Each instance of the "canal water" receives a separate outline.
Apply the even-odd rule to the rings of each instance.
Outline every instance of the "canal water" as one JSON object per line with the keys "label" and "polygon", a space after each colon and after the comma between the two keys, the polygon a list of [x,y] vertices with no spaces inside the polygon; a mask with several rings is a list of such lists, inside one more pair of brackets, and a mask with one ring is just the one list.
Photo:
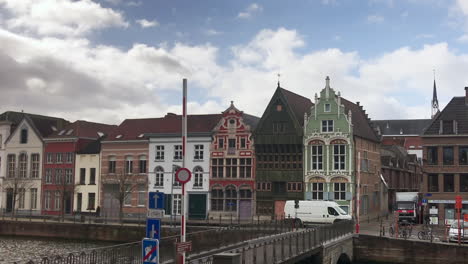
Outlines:
{"label": "canal water", "polygon": [[20,261],[24,263],[29,260],[37,260],[43,257],[59,255],[80,251],[82,250],[115,245],[116,243],[97,241],[70,240],[64,239],[53,239],[49,238],[27,237],[0,236],[0,264],[12,263],[14,261]]}

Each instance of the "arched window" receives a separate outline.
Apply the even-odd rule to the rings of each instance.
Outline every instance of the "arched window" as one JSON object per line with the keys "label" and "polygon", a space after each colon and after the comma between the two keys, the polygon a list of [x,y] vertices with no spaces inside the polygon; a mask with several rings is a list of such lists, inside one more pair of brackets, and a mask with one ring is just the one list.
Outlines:
{"label": "arched window", "polygon": [[214,186],[212,190],[211,191],[211,210],[214,211],[223,211],[223,205],[224,195],[221,187],[219,186]]}
{"label": "arched window", "polygon": [[193,169],[194,174],[194,183],[193,187],[202,188],[203,186],[203,170],[200,166],[198,166]]}
{"label": "arched window", "polygon": [[27,154],[25,153],[21,153],[19,156],[19,177],[22,178],[26,178],[27,176]]}
{"label": "arched window", "polygon": [[346,149],[347,143],[345,140],[337,139],[331,142],[333,153],[333,161],[334,167],[333,165],[334,170],[339,170],[337,171],[345,170],[346,168],[345,163],[346,165]]}
{"label": "arched window", "polygon": [[235,187],[233,186],[227,186],[225,192],[225,211],[237,211],[237,191]]}
{"label": "arched window", "polygon": [[242,185],[239,191],[239,195],[240,199],[245,200],[253,199],[252,198],[252,192],[250,188],[251,187],[242,187]]}
{"label": "arched window", "polygon": [[313,140],[309,142],[310,160],[311,166],[310,164],[309,170],[314,170],[312,171],[319,170],[323,170],[323,160],[324,146],[324,142],[319,140]]}
{"label": "arched window", "polygon": [[310,178],[309,189],[312,194],[311,200],[323,200],[324,198],[324,189],[325,179],[324,179],[320,177],[315,177],[311,179]]}
{"label": "arched window", "polygon": [[333,184],[334,196],[334,200],[346,200],[346,195],[348,179],[341,177],[335,177],[331,179],[331,181]]}
{"label": "arched window", "polygon": [[157,166],[155,170],[155,183],[154,187],[163,187],[164,183],[164,170],[161,166]]}

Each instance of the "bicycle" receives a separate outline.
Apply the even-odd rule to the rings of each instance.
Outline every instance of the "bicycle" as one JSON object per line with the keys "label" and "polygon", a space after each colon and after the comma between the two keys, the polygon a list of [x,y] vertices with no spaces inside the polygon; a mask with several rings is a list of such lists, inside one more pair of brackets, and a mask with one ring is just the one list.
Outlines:
{"label": "bicycle", "polygon": [[423,230],[418,232],[418,238],[421,240],[433,240],[433,236],[432,231],[430,227],[426,225]]}

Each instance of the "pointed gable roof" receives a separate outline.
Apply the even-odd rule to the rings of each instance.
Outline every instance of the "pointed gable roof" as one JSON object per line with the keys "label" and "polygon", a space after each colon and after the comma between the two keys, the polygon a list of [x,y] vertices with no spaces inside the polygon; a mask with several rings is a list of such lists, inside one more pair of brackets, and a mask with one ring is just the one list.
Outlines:
{"label": "pointed gable roof", "polygon": [[59,118],[34,114],[19,112],[9,111],[0,114],[0,122],[4,121],[12,123],[11,130],[12,133],[20,123],[25,117],[28,117],[34,127],[37,131],[39,136],[43,137],[43,138],[48,136],[57,130],[62,128],[69,124],[69,122],[63,118]]}
{"label": "pointed gable roof", "polygon": [[373,128],[371,123],[361,106],[351,102],[341,97],[341,102],[345,108],[345,113],[351,111],[352,115],[353,133],[356,136],[376,142],[379,142],[380,140]]}
{"label": "pointed gable roof", "polygon": [[464,96],[461,97],[453,97],[451,101],[446,105],[446,107],[433,118],[431,123],[426,129],[422,135],[439,135],[440,123],[442,121],[456,121],[457,130],[457,134],[468,135],[468,105]]}
{"label": "pointed gable roof", "polygon": [[278,85],[278,89],[282,94],[286,100],[294,115],[296,119],[299,123],[302,127],[304,123],[304,113],[308,111],[311,107],[313,104],[311,100],[307,98],[280,87]]}

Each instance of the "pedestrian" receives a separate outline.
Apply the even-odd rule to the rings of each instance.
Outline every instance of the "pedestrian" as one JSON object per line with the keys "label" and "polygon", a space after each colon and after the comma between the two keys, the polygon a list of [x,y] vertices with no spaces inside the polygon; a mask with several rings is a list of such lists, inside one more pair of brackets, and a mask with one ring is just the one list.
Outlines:
{"label": "pedestrian", "polygon": [[424,218],[425,225],[429,225],[430,221],[430,219],[429,214],[426,214]]}

